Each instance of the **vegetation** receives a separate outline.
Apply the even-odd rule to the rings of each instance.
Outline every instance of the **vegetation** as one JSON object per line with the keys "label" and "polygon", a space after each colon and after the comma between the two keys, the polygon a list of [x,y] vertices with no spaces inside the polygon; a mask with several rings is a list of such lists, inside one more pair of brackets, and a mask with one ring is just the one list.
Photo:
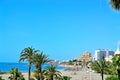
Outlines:
{"label": "vegetation", "polygon": [[104,80],[118,80],[118,77],[116,75],[112,75],[108,77]]}
{"label": "vegetation", "polygon": [[114,56],[112,60],[113,60],[113,64],[115,68],[115,69],[118,73],[118,79],[120,80],[120,56],[116,55],[117,56]]}
{"label": "vegetation", "polygon": [[120,0],[110,0],[110,3],[113,9],[118,10],[120,10]]}
{"label": "vegetation", "polygon": [[63,76],[61,80],[71,80],[71,77],[67,76]]}
{"label": "vegetation", "polygon": [[42,74],[42,65],[48,62],[49,60],[47,55],[43,54],[43,52],[39,53],[41,54],[37,53],[32,56],[32,63],[35,65],[36,69],[38,75],[37,80],[42,80],[43,79]]}
{"label": "vegetation", "polygon": [[20,73],[17,68],[12,68],[9,73],[10,73],[10,75],[8,79],[11,80],[25,80],[22,74],[21,75],[21,71]]}
{"label": "vegetation", "polygon": [[0,80],[2,80],[2,77],[0,75]]}
{"label": "vegetation", "polygon": [[106,61],[106,65],[109,65],[106,67],[108,67],[104,72],[105,74],[110,75],[116,75],[117,74],[116,69],[112,63],[113,62],[110,62]]}
{"label": "vegetation", "polygon": [[[99,73],[101,73],[102,76],[102,80],[103,80],[103,74],[106,73],[104,74],[114,75],[114,76],[110,76],[105,79],[108,80],[120,80],[120,55],[116,55],[112,58],[112,62],[108,62],[103,59],[98,61],[94,61],[92,64],[92,69]],[[116,76],[117,74],[118,76],[117,78]]]}
{"label": "vegetation", "polygon": [[56,79],[57,80],[61,78],[61,72],[56,70],[56,66],[51,64],[52,65],[50,65],[46,67],[44,75],[46,76],[47,80],[55,80]]}
{"label": "vegetation", "polygon": [[37,53],[39,51],[34,49],[35,48],[29,47],[24,49],[23,49],[20,55],[20,59],[19,62],[26,60],[29,62],[28,67],[29,65],[28,76],[28,80],[30,80],[31,71],[32,59],[33,54]]}
{"label": "vegetation", "polygon": [[103,59],[96,61],[95,60],[92,64],[92,69],[96,71],[97,72],[101,73],[102,80],[104,80],[104,74],[103,76],[105,70],[106,71],[108,69],[109,69],[107,64],[106,63],[105,59],[103,57]]}

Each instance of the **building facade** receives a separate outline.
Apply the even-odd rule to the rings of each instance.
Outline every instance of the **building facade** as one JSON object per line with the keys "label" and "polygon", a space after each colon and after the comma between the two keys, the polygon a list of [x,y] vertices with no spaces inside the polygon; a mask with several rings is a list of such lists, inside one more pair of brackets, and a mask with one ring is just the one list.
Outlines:
{"label": "building facade", "polygon": [[111,50],[105,49],[97,49],[99,50],[95,50],[94,60],[99,60],[103,58],[104,57],[108,62],[110,58],[111,59],[114,55],[115,53],[116,52]]}

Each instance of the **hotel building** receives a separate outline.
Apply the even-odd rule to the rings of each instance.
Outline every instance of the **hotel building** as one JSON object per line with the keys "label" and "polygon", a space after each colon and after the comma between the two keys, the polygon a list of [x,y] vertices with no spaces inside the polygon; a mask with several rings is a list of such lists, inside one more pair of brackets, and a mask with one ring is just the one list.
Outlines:
{"label": "hotel building", "polygon": [[116,52],[111,50],[105,49],[97,49],[99,50],[95,50],[94,60],[99,60],[103,58],[103,57],[107,60],[105,61],[110,61],[114,55],[115,53]]}

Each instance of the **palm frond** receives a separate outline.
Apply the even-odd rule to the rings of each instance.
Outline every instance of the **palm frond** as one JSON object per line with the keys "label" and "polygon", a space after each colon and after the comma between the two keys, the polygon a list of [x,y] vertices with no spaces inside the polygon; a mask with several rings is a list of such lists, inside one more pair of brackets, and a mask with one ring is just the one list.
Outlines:
{"label": "palm frond", "polygon": [[118,10],[120,10],[120,0],[111,0],[110,3],[113,8],[113,9]]}

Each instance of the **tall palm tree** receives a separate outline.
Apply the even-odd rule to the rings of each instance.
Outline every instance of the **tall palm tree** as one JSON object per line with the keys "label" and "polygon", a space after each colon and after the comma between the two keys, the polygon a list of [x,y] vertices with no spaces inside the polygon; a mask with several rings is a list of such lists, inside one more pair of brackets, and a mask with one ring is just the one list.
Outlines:
{"label": "tall palm tree", "polygon": [[25,60],[29,62],[28,65],[29,66],[28,73],[28,80],[30,80],[31,71],[32,59],[33,54],[37,53],[38,52],[40,51],[38,50],[33,49],[35,48],[29,47],[27,48],[25,48],[21,51],[20,56],[19,62],[24,61]]}
{"label": "tall palm tree", "polygon": [[42,80],[42,65],[48,62],[49,60],[47,55],[43,54],[43,52],[39,53],[41,54],[38,53],[34,54],[33,57],[32,62],[35,66],[37,71],[38,76],[37,80]]}
{"label": "tall palm tree", "polygon": [[112,60],[113,61],[113,65],[117,67],[116,68],[118,73],[118,79],[120,80],[120,55],[115,55]]}
{"label": "tall palm tree", "polygon": [[120,0],[110,0],[110,3],[113,8],[113,9],[118,10],[120,10]]}
{"label": "tall palm tree", "polygon": [[61,78],[61,72],[56,70],[56,66],[52,64],[48,66],[47,66],[44,74],[46,75],[48,80],[52,80],[57,79],[57,80]]}
{"label": "tall palm tree", "polygon": [[104,75],[103,75],[105,70],[109,67],[106,65],[106,63],[105,59],[100,59],[102,60],[94,61],[92,64],[92,69],[96,71],[97,72],[101,73],[102,80],[104,80]]}

